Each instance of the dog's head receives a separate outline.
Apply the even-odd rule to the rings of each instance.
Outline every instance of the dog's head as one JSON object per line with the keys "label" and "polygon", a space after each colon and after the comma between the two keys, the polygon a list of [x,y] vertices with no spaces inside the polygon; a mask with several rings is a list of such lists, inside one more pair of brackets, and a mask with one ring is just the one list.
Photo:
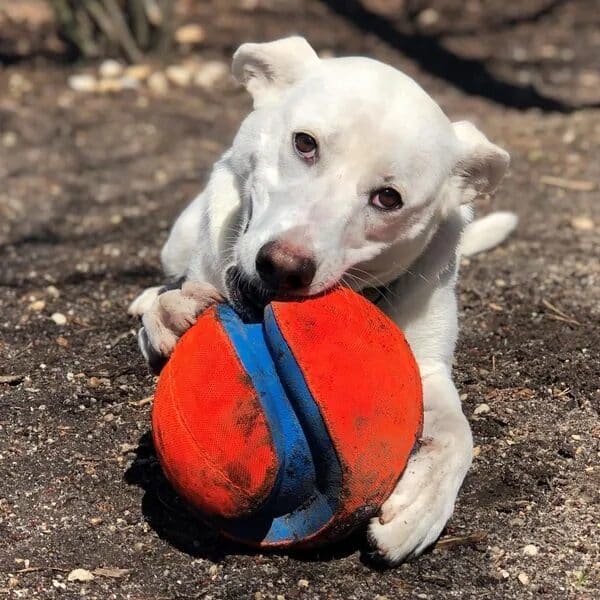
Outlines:
{"label": "dog's head", "polygon": [[493,189],[507,169],[508,155],[467,122],[451,123],[435,102],[409,77],[387,65],[363,57],[320,59],[304,38],[292,37],[270,43],[241,45],[233,57],[233,74],[252,94],[255,110],[246,118],[234,142],[230,159],[241,186],[243,224],[231,252],[233,267],[229,269],[228,286],[233,302],[258,306],[277,296],[312,295],[326,290],[341,281],[357,289],[390,281],[408,268],[422,252],[441,221],[462,202],[470,201],[476,193]]}

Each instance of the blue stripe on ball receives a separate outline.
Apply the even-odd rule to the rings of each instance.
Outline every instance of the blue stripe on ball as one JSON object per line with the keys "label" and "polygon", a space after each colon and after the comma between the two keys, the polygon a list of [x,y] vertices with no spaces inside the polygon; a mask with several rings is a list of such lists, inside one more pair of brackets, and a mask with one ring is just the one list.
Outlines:
{"label": "blue stripe on ball", "polygon": [[276,483],[270,495],[253,516],[243,519],[221,521],[218,525],[225,532],[237,538],[252,541],[274,543],[306,538],[320,531],[332,518],[338,502],[341,478],[341,468],[318,408],[307,387],[301,372],[271,313],[267,311],[265,329],[262,324],[244,324],[230,307],[221,304],[216,314],[230,338],[236,352],[258,395],[268,421],[280,466]]}
{"label": "blue stripe on ball", "polygon": [[301,369],[278,325],[271,306],[265,309],[264,322],[265,338],[282,384],[304,431],[311,452],[316,473],[316,492],[322,496],[329,506],[332,514],[336,512],[340,499],[340,492],[342,485],[342,466],[318,406],[308,387]]}
{"label": "blue stripe on ball", "polygon": [[[245,324],[231,308],[222,304],[218,309],[217,315],[231,341],[233,346],[261,401],[274,443],[280,466],[278,479],[279,501],[276,505],[271,507],[278,514],[283,514],[295,508],[297,498],[302,502],[309,497],[312,491],[311,481],[315,479],[315,472],[305,436],[282,386],[265,343],[261,324]],[[294,477],[285,476],[294,472]]]}

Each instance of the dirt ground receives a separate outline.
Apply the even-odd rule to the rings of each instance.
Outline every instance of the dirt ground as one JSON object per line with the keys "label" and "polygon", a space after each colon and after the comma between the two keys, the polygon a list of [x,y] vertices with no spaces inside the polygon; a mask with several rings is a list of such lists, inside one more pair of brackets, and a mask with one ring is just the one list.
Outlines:
{"label": "dirt ground", "polygon": [[[226,147],[250,104],[244,93],[228,81],[209,90],[173,87],[161,97],[145,89],[111,94],[81,94],[68,89],[67,76],[96,67],[17,59],[0,70],[0,597],[129,599],[250,598],[394,599],[399,598],[597,598],[600,593],[599,517],[600,283],[600,110],[584,106],[600,103],[600,4],[591,1],[506,3],[489,1],[418,3],[417,27],[394,19],[393,1],[345,2],[214,2],[187,3],[192,17],[207,27],[203,55],[226,61],[238,43],[302,32],[322,51],[335,54],[366,54],[388,61],[416,77],[453,118],[469,117],[512,155],[512,170],[495,196],[477,201],[479,215],[495,208],[514,209],[522,219],[518,230],[506,245],[463,263],[460,290],[462,329],[454,374],[475,434],[476,455],[454,515],[438,545],[430,553],[397,568],[383,570],[371,564],[361,534],[330,550],[310,555],[259,555],[225,542],[191,518],[160,474],[148,437],[152,380],[139,356],[134,335],[137,324],[125,314],[128,302],[143,288],[161,280],[157,256],[173,218],[202,185],[216,156]],[[96,573],[90,582],[67,581],[75,567]],[[437,20],[422,14],[427,4],[437,6]],[[477,73],[475,84],[464,77],[463,66]],[[443,62],[432,66],[431,55]]]}

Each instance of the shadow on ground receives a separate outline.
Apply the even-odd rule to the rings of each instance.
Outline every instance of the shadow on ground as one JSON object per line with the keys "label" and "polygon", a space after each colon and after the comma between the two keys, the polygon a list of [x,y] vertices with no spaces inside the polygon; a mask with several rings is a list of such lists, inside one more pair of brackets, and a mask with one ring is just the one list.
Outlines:
{"label": "shadow on ground", "polygon": [[123,477],[128,484],[137,486],[144,491],[141,508],[146,521],[159,537],[183,552],[195,558],[204,558],[214,562],[219,562],[231,555],[241,556],[264,555],[287,555],[301,561],[329,561],[346,557],[359,551],[362,561],[374,567],[378,567],[379,563],[366,542],[366,528],[360,529],[344,540],[315,550],[287,551],[256,549],[234,542],[221,535],[192,513],[164,476],[158,460],[150,432],[146,432],[139,440],[135,458]]}

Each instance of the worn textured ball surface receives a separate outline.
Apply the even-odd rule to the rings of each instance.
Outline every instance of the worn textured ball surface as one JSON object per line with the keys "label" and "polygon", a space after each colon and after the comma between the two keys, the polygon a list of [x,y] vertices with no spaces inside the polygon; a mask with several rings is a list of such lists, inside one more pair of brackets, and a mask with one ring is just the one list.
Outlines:
{"label": "worn textured ball surface", "polygon": [[165,474],[176,490],[202,517],[229,537],[257,546],[317,545],[340,537],[377,512],[394,487],[406,465],[422,425],[422,391],[417,365],[401,332],[377,308],[359,295],[344,289],[300,302],[274,302],[267,307],[262,324],[244,324],[230,307],[221,304],[205,312],[179,342],[159,379],[152,415],[153,439]]}

